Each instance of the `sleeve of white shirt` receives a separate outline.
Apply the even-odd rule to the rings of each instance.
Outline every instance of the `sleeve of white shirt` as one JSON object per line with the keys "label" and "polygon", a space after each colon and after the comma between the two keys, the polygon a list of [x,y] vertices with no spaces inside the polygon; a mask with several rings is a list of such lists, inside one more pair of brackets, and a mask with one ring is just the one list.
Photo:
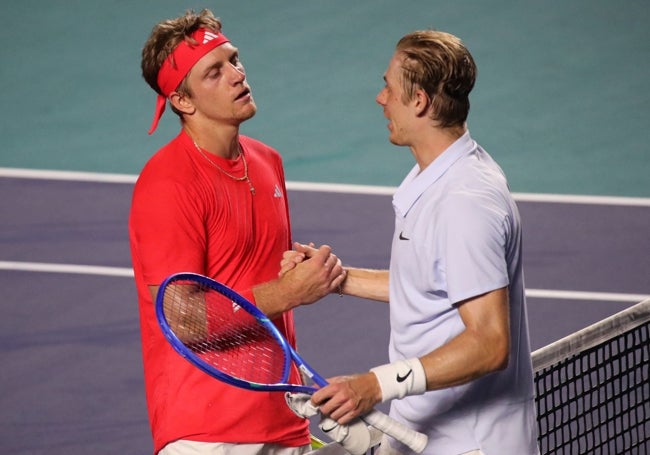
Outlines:
{"label": "sleeve of white shirt", "polygon": [[442,238],[441,247],[445,250],[443,254],[449,302],[456,303],[509,285],[508,268],[506,261],[506,248],[509,241],[509,217],[507,209],[499,206],[498,199],[472,194],[454,196],[449,200],[442,214],[444,218],[440,220],[443,228],[441,234]]}

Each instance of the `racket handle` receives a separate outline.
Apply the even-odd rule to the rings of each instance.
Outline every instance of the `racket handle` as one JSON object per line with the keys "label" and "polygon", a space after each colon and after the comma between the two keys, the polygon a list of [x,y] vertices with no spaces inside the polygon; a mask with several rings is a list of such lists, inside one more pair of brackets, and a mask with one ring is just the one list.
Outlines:
{"label": "racket handle", "polygon": [[424,434],[416,431],[380,411],[373,410],[361,417],[363,421],[391,437],[401,442],[417,453],[421,453],[427,445],[428,437]]}

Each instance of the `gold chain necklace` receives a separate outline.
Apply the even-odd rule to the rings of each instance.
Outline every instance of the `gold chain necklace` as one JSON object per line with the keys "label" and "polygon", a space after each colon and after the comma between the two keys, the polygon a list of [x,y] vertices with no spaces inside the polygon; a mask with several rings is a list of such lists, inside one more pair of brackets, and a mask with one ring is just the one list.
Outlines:
{"label": "gold chain necklace", "polygon": [[230,178],[236,181],[246,181],[249,186],[251,194],[255,195],[255,189],[249,177],[248,172],[248,167],[246,159],[243,151],[240,151],[239,155],[242,159],[244,167],[244,175],[241,177],[236,177],[229,173],[220,166],[211,160],[207,155],[198,145],[194,140],[193,142],[196,148],[199,152],[209,163],[215,167],[225,175]]}

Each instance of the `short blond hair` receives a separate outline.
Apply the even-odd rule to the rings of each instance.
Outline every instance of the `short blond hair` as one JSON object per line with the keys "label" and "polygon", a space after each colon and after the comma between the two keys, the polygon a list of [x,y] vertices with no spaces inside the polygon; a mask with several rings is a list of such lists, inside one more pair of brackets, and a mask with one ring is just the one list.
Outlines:
{"label": "short blond hair", "polygon": [[424,30],[410,33],[401,38],[396,47],[397,52],[403,55],[402,70],[402,82],[404,90],[405,102],[411,100],[418,88],[423,89],[431,101],[433,108],[432,118],[443,127],[461,126],[466,122],[470,109],[469,94],[474,86],[477,70],[473,57],[459,38],[449,33],[433,30]]}

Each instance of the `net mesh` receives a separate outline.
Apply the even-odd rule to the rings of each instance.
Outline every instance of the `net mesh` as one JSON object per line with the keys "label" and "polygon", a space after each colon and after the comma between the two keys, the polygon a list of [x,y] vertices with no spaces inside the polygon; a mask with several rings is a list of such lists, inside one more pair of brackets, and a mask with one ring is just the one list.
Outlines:
{"label": "net mesh", "polygon": [[633,454],[650,454],[650,298],[615,315],[533,353],[540,450],[542,454]]}

